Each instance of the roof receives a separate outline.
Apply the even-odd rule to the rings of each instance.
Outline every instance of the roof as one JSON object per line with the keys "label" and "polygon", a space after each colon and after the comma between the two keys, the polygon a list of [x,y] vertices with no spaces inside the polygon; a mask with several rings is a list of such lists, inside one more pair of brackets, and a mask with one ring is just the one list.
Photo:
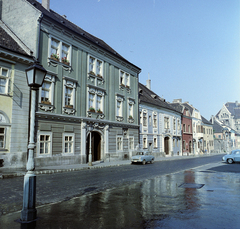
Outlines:
{"label": "roof", "polygon": [[240,105],[237,101],[235,102],[227,102],[225,105],[226,107],[229,111],[234,117],[235,119],[239,119],[240,117]]}
{"label": "roof", "polygon": [[27,54],[13,38],[0,26],[0,47],[16,52],[24,55],[28,55]]}
{"label": "roof", "polygon": [[222,133],[223,127],[215,121],[214,120],[213,129],[214,133]]}
{"label": "roof", "polygon": [[180,103],[170,103],[169,105],[173,107],[174,109],[183,114],[184,109],[184,105],[183,107]]}
{"label": "roof", "polygon": [[164,108],[172,111],[177,112],[181,114],[182,113],[176,110],[165,101],[166,100],[160,97],[155,93],[142,84],[140,82],[139,84],[139,97],[140,103],[143,102],[148,103],[155,106],[160,108]]}
{"label": "roof", "polygon": [[35,0],[25,0],[27,1],[31,4],[37,9],[42,12],[43,16],[45,16],[53,20],[59,24],[61,24],[61,26],[66,27],[74,33],[81,37],[102,48],[121,59],[125,61],[139,69],[140,72],[142,70],[138,67],[134,65],[124,58],[119,54],[112,48],[102,40],[92,35],[76,25],[68,20],[63,16],[62,16],[50,9],[49,11],[42,6],[42,4]]}
{"label": "roof", "polygon": [[202,121],[203,123],[209,125],[213,125],[213,124],[202,116],[201,115]]}

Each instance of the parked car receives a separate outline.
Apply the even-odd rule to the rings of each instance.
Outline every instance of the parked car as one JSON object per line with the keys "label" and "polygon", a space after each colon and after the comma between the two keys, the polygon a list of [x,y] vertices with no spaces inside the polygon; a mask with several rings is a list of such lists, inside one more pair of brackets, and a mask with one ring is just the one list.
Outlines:
{"label": "parked car", "polygon": [[131,163],[142,163],[143,165],[149,162],[149,163],[153,163],[154,161],[154,156],[153,156],[148,152],[137,152],[137,154],[136,155],[132,157]]}
{"label": "parked car", "polygon": [[222,157],[222,160],[230,164],[231,164],[235,162],[240,162],[240,149],[234,149],[236,150],[232,150],[231,153],[226,155]]}

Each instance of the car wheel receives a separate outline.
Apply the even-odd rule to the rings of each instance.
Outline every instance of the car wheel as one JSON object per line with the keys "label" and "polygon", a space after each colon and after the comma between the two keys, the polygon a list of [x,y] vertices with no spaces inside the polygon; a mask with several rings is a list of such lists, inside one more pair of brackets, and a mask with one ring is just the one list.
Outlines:
{"label": "car wheel", "polygon": [[153,158],[150,162],[152,165],[154,161],[154,160]]}
{"label": "car wheel", "polygon": [[145,165],[146,163],[145,159],[144,161],[143,159],[142,164]]}
{"label": "car wheel", "polygon": [[230,164],[232,164],[234,162],[233,159],[229,158],[228,160],[227,158],[227,163]]}

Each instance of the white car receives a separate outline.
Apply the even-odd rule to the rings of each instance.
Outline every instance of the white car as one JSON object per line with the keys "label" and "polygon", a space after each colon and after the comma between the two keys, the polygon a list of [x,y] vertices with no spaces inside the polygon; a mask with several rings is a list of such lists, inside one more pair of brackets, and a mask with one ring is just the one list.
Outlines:
{"label": "white car", "polygon": [[146,164],[147,162],[152,163],[154,162],[154,156],[153,156],[148,152],[137,152],[137,154],[136,155],[132,157],[131,163],[139,163]]}
{"label": "white car", "polygon": [[240,162],[240,149],[234,149],[236,150],[232,150],[231,153],[226,155],[222,157],[222,160],[230,164],[231,164],[235,162]]}

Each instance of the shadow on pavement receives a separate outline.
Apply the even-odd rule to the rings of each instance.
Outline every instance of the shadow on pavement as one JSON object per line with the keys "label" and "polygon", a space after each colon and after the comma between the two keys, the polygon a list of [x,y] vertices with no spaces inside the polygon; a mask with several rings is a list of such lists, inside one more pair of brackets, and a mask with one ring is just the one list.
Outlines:
{"label": "shadow on pavement", "polygon": [[208,169],[208,171],[221,172],[237,173],[240,173],[240,165],[239,163],[235,163],[233,164],[223,164],[225,165],[215,167]]}

